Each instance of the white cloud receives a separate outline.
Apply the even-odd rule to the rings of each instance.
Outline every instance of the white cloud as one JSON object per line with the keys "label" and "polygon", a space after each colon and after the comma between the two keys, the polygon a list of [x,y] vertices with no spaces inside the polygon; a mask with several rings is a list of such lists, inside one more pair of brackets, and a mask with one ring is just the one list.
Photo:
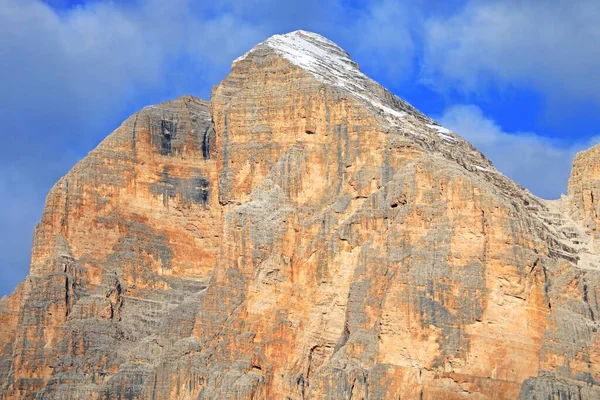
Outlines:
{"label": "white cloud", "polygon": [[382,0],[373,3],[360,12],[355,20],[347,26],[346,36],[353,38],[352,46],[372,71],[385,72],[392,80],[403,81],[411,77],[416,53],[414,36],[418,34],[415,30],[423,20],[420,10],[412,3],[389,0]]}
{"label": "white cloud", "polygon": [[191,30],[191,34],[196,35],[199,40],[191,40],[188,45],[188,51],[192,54],[202,55],[200,58],[209,62],[210,64],[220,66],[229,66],[233,60],[250,49],[254,45],[266,39],[267,35],[264,30],[259,27],[255,27],[241,20],[230,14],[222,14],[217,17],[203,21],[195,20],[190,23]]}
{"label": "white cloud", "polygon": [[589,139],[568,143],[564,141],[553,140],[532,132],[506,132],[495,122],[485,117],[480,109],[473,105],[456,105],[447,109],[439,119],[441,123],[459,134],[470,142],[491,160],[498,170],[539,196],[548,199],[558,198],[561,193],[565,193],[573,159],[576,153],[586,149],[599,142],[600,137],[593,137]]}
{"label": "white cloud", "polygon": [[486,1],[470,0],[461,12],[452,16],[431,18],[426,24],[423,78],[435,86],[448,86],[466,91],[482,92],[490,85],[525,85],[549,95],[552,101],[576,99],[600,101],[600,80],[592,79],[600,68],[600,10],[597,0],[575,0],[541,1],[535,0],[513,1]]}
{"label": "white cloud", "polygon": [[[3,61],[0,65],[0,75],[12,77],[0,81],[0,90],[4,93],[14,93],[15,99],[3,110],[8,114],[23,109],[26,102],[32,112],[59,113],[69,109],[72,116],[87,113],[92,109],[102,109],[104,113],[120,108],[133,95],[154,90],[165,90],[166,70],[182,59],[190,60],[189,65],[199,67],[198,74],[211,74],[212,70],[227,68],[233,58],[259,36],[251,27],[224,14],[213,19],[194,14],[189,0],[177,0],[166,2],[146,0],[133,4],[106,2],[91,3],[59,13],[43,3],[33,0],[0,0],[0,52]],[[208,93],[211,85],[208,81],[204,92]],[[30,104],[38,99],[45,104]]]}

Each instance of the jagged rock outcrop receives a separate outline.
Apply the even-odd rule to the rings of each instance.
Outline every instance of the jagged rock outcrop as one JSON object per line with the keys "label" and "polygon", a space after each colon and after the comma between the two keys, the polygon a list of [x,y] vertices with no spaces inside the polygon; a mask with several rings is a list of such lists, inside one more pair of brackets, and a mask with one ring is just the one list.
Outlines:
{"label": "jagged rock outcrop", "polygon": [[598,254],[595,249],[597,215],[596,148],[577,158],[566,198],[544,202],[496,171],[488,160],[460,136],[448,131],[362,74],[346,52],[320,35],[299,31],[272,37],[233,63],[230,75],[214,89],[210,104],[189,96],[144,109],[127,120],[52,189],[35,236],[30,274],[14,293],[0,301],[0,382],[2,399],[397,399],[493,399],[600,398]]}

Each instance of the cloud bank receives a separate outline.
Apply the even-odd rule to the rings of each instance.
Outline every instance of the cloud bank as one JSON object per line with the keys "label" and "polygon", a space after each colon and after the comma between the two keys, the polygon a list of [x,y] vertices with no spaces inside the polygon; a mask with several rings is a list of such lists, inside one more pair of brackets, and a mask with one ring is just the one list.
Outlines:
{"label": "cloud bank", "polygon": [[600,69],[600,9],[596,0],[554,1],[527,0],[521,1],[493,1],[469,1],[458,14],[444,17],[432,17],[425,23],[423,78],[435,85],[469,91],[482,92],[490,85],[525,85],[541,91],[551,97],[551,101],[568,102],[574,99],[600,102],[600,80],[593,78]]}

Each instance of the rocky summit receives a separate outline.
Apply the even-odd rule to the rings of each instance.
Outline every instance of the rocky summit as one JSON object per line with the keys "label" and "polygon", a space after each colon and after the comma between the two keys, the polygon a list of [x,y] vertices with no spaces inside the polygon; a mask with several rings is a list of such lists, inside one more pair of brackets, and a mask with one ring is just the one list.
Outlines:
{"label": "rocky summit", "polygon": [[233,62],[230,74],[213,89],[210,103],[188,96],[145,108],[129,118],[53,187],[35,231],[29,276],[11,294],[0,301],[0,399],[108,399],[600,399],[600,249],[600,146],[576,156],[567,196],[555,201],[541,200],[497,171],[481,153],[454,132],[444,128],[361,73],[357,64],[336,44],[316,34],[298,31],[272,37]]}

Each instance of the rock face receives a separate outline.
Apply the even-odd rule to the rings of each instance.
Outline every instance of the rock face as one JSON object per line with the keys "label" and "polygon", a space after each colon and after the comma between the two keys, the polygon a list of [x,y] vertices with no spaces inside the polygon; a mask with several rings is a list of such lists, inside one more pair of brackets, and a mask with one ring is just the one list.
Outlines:
{"label": "rock face", "polygon": [[600,398],[600,335],[598,331],[600,259],[596,250],[600,172],[600,147],[577,156],[567,196],[557,201],[543,201],[497,172],[487,159],[461,137],[442,127],[362,74],[346,52],[320,35],[299,31],[270,38],[233,63],[230,75],[214,89],[210,104],[188,96],[144,109],[126,121],[52,188],[36,231],[29,277],[0,303],[0,399],[593,399]]}

